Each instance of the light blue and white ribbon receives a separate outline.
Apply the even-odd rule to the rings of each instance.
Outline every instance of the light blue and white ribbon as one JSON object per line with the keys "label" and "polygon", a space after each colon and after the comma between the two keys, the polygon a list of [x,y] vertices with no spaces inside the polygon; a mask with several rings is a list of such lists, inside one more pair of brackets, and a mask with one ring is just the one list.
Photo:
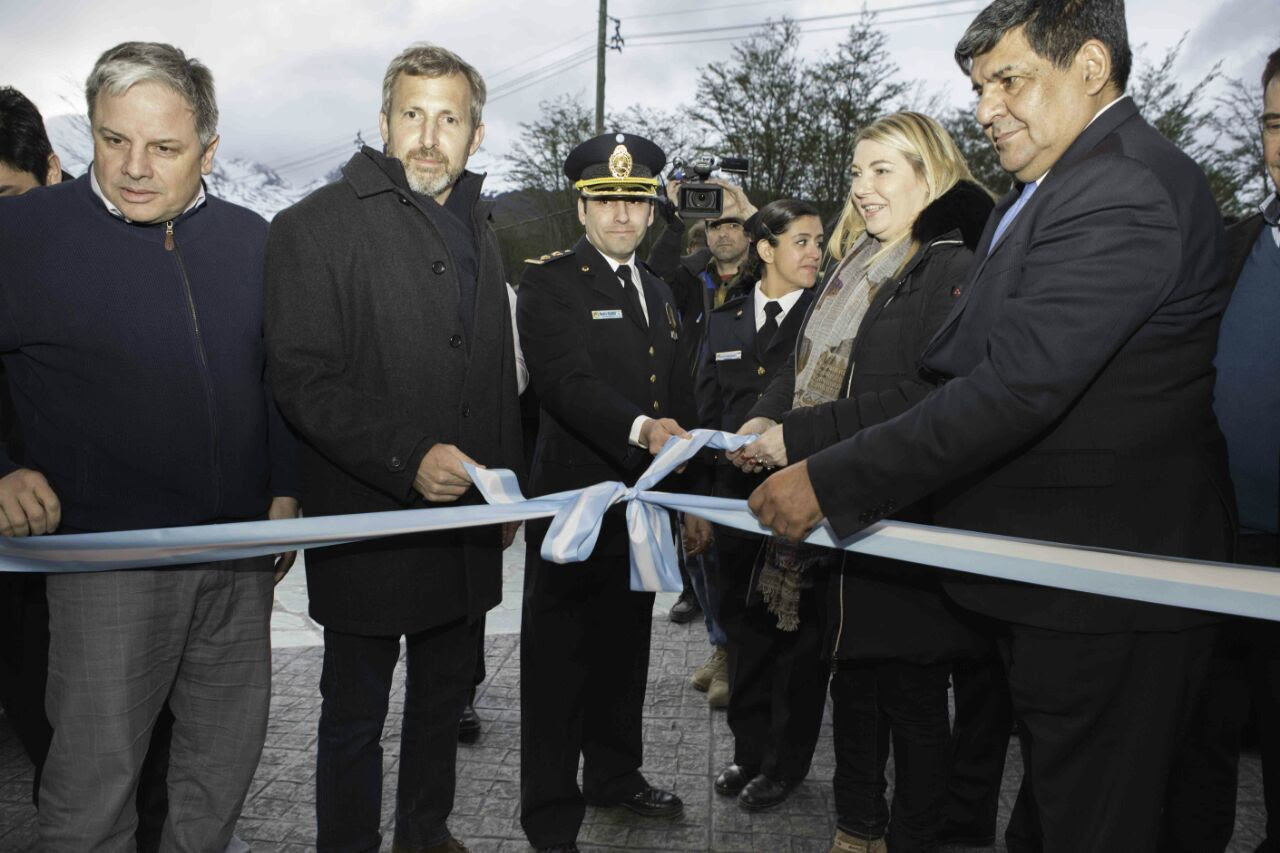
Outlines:
{"label": "light blue and white ribbon", "polygon": [[[78,572],[164,566],[248,557],[404,534],[554,517],[541,549],[544,558],[559,563],[574,563],[591,555],[605,510],[626,501],[633,589],[674,591],[681,588],[668,510],[687,512],[726,526],[768,535],[747,509],[745,501],[648,490],[704,447],[730,451],[746,444],[750,438],[696,429],[691,440],[672,439],[633,487],[613,482],[525,500],[511,471],[472,469],[472,477],[489,504],[274,521],[262,521],[163,529],[0,539],[0,572]],[[824,523],[805,540],[814,544],[993,577],[1155,603],[1280,621],[1280,570],[1086,548],[890,521],[879,523],[846,540],[838,540]]]}

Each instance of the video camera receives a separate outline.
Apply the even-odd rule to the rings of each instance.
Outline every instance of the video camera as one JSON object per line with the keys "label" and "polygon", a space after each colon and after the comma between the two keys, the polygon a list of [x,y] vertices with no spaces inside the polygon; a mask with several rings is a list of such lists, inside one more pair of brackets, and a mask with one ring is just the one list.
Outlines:
{"label": "video camera", "polygon": [[678,159],[673,162],[672,178],[679,182],[676,203],[676,213],[683,219],[702,219],[713,220],[721,217],[724,207],[724,188],[708,182],[714,171],[743,175],[749,172],[749,158],[727,156],[721,157],[707,155],[698,157],[687,163]]}

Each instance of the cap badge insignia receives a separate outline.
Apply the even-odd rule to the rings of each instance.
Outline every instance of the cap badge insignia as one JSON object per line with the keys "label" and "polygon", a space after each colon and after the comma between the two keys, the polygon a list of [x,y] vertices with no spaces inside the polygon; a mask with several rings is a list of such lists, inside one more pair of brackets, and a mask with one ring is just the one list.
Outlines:
{"label": "cap badge insignia", "polygon": [[618,144],[609,157],[608,164],[612,177],[620,179],[630,178],[633,166],[633,158],[624,144]]}

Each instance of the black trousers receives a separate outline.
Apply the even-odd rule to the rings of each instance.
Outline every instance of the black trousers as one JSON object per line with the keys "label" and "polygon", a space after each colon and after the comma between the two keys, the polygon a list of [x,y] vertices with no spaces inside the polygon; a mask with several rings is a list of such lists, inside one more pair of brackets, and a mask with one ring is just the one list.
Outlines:
{"label": "black trousers", "polygon": [[[831,680],[836,768],[833,781],[839,829],[858,837],[872,840],[889,835],[890,848],[897,853],[926,853],[935,849],[942,825],[949,737],[947,694],[950,663],[918,664],[895,660],[848,660],[839,662]],[[896,784],[891,812],[885,802],[885,769],[892,740]]]}
{"label": "black trousers", "polygon": [[[1241,734],[1253,709],[1257,725],[1267,820],[1265,850],[1280,846],[1280,623],[1236,618],[1220,626],[1204,687],[1198,697],[1188,736],[1181,745],[1170,784],[1160,847],[1162,853],[1214,853],[1225,850],[1234,831]],[[1261,535],[1239,537],[1236,561],[1269,567],[1277,564],[1277,537]]]}
{"label": "black trousers", "polygon": [[[394,669],[400,656],[400,635],[366,636],[326,630],[321,686],[322,701],[317,752],[316,802],[318,851],[337,853],[377,853],[382,839],[380,834],[383,755],[380,743],[388,707]],[[406,636],[406,675],[398,773],[395,830],[396,842],[411,849],[434,846],[451,838],[446,822],[453,806],[459,720],[473,685],[480,620],[461,620]]]}
{"label": "black trousers", "polygon": [[[625,556],[595,557],[581,564],[559,565],[542,561],[539,551],[545,529],[533,524],[528,536],[521,644],[521,825],[534,848],[574,843],[588,803],[614,803],[644,788],[641,724],[647,681],[654,594],[629,591],[629,559]],[[582,789],[576,784],[580,755],[583,766]]]}
{"label": "black trousers", "polygon": [[1013,723],[1013,712],[1003,664],[993,643],[989,656],[956,660],[952,665],[951,680],[954,693],[955,714],[951,735],[946,803],[944,809],[944,835],[969,839],[995,839],[1000,790]]}
{"label": "black trousers", "polygon": [[1024,778],[1010,825],[1020,829],[1005,836],[1010,853],[1150,853],[1156,849],[1166,788],[1177,742],[1185,735],[1189,711],[1207,670],[1214,630],[1208,627],[1172,632],[1126,632],[1103,634],[1076,634],[1010,624],[1010,637],[1001,643],[1015,715],[1020,723]]}
{"label": "black trousers", "polygon": [[815,587],[802,592],[798,631],[783,631],[777,628],[777,619],[750,591],[752,570],[763,540],[745,538],[719,529],[716,536],[721,551],[717,579],[721,591],[719,621],[727,637],[730,692],[727,720],[735,739],[735,763],[780,780],[802,779],[808,772],[820,729],[829,674],[829,662],[823,655],[826,604],[822,596],[825,591],[825,577],[816,579]]}
{"label": "black trousers", "polygon": [[[42,772],[52,739],[52,730],[45,711],[45,691],[48,673],[49,635],[49,613],[44,574],[0,573],[0,702],[34,768],[32,802],[38,808]],[[170,742],[174,718],[166,704],[156,721],[146,759],[141,769],[135,800],[138,817],[135,841],[139,853],[152,853],[159,849],[160,837],[168,810],[167,781]]]}

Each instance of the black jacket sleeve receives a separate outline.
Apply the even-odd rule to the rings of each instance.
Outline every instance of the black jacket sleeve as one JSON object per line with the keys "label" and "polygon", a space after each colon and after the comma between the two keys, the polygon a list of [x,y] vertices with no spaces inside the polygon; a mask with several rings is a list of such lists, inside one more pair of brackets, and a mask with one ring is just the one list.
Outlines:
{"label": "black jacket sleeve", "polygon": [[[853,395],[826,404],[789,411],[783,422],[788,462],[794,463],[846,438],[864,428],[896,417],[926,397],[938,386],[921,368],[920,361],[929,342],[945,320],[954,304],[953,288],[967,281],[973,258],[973,253],[962,245],[935,252],[912,273],[921,283],[908,316],[901,326],[902,331],[911,335],[911,344],[903,349],[901,341],[881,339],[875,335],[873,313],[869,311],[858,331],[858,340],[867,342],[859,350],[859,356],[865,354],[867,346],[891,347],[909,353],[910,359],[902,362],[900,380],[886,387],[859,393],[858,361],[854,364]],[[883,317],[878,311],[874,317]]]}

